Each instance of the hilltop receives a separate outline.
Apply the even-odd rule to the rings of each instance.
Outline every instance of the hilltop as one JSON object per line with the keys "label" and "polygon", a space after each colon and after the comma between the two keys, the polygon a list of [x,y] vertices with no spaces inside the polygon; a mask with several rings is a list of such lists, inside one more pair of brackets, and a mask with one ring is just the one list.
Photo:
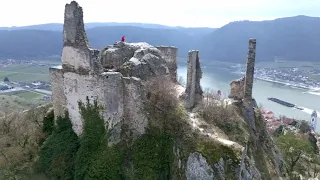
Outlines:
{"label": "hilltop", "polygon": [[[199,49],[201,52],[200,56],[204,59],[210,60],[210,59],[222,61],[235,62],[243,62],[243,54],[247,52],[246,40],[251,37],[255,37],[259,39],[257,53],[257,61],[273,61],[275,57],[298,61],[319,61],[320,55],[317,50],[320,45],[320,18],[316,17],[300,16],[297,16],[265,21],[244,21],[232,22],[220,28],[195,28],[173,27],[155,24],[129,23],[87,23],[85,25],[89,39],[93,48],[103,48],[103,44],[112,44],[120,39],[121,35],[126,35],[128,42],[135,42],[141,41],[156,45],[169,45],[179,47],[179,56],[184,57],[189,49]],[[44,24],[22,27],[0,28],[0,58],[35,59],[52,58],[53,56],[57,59],[61,54],[62,42],[62,24]]]}
{"label": "hilltop", "polygon": [[49,179],[108,179],[112,180],[125,179],[137,179],[188,180],[199,179],[203,180],[222,179],[264,179],[269,180],[295,177],[300,174],[310,178],[310,173],[317,173],[316,169],[307,168],[318,164],[310,161],[317,152],[314,136],[311,143],[306,140],[307,136],[297,138],[291,134],[281,135],[282,129],[276,130],[279,136],[275,141],[267,131],[265,120],[252,94],[257,40],[250,38],[249,42],[245,76],[240,79],[231,81],[229,98],[221,99],[219,94],[203,92],[200,85],[202,74],[198,49],[188,51],[188,67],[186,87],[176,81],[177,69],[178,48],[171,46],[156,46],[143,42],[116,42],[99,50],[91,48],[83,22],[83,9],[77,2],[73,1],[65,6],[62,55],[62,65],[49,68],[52,86],[52,105],[40,107],[20,114],[12,113],[0,118],[1,123],[0,130],[1,135],[0,142],[0,179],[15,179],[29,175],[28,179],[36,179],[34,175]]}

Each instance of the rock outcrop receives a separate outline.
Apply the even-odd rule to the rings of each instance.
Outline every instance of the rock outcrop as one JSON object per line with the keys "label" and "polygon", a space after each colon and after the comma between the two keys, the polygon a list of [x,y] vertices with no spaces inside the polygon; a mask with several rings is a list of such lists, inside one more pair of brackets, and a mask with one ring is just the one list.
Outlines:
{"label": "rock outcrop", "polygon": [[[50,68],[53,94],[53,104],[55,116],[64,116],[64,111],[68,112],[74,131],[80,136],[83,129],[83,119],[79,112],[78,101],[92,100],[96,99],[104,108],[102,113],[109,133],[109,146],[131,139],[133,144],[139,142],[124,154],[127,158],[125,167],[120,169],[131,167],[129,176],[139,175],[144,177],[144,173],[155,172],[153,179],[184,179],[190,180],[197,179],[205,180],[218,179],[271,179],[282,176],[282,159],[267,132],[262,118],[256,110],[257,106],[252,96],[255,50],[255,40],[249,40],[249,50],[246,77],[231,83],[231,92],[229,97],[241,101],[235,105],[230,105],[237,114],[238,123],[236,138],[230,137],[213,123],[204,122],[204,117],[198,112],[196,107],[203,104],[203,94],[200,84],[202,75],[198,50],[189,51],[188,58],[188,66],[187,85],[185,91],[185,99],[180,101],[173,98],[185,90],[176,82],[177,62],[177,48],[161,46],[157,47],[144,43],[134,43],[118,42],[101,50],[91,49],[84,30],[82,9],[77,2],[73,1],[65,6],[64,39],[64,45],[62,53],[62,66]],[[144,112],[143,108],[149,98],[151,92],[146,88],[147,84],[158,77],[166,77],[172,86],[178,92],[169,92],[170,98],[163,96],[151,96],[156,102],[166,98],[169,103],[154,107],[154,116],[149,112]],[[145,164],[139,162],[147,158],[154,159],[154,157],[167,159],[160,161],[160,165],[151,165],[145,168],[149,171],[144,171]],[[136,170],[131,161],[138,160],[139,173],[135,174]],[[121,139],[124,132],[124,126],[129,134],[129,139]],[[170,103],[173,104],[178,102],[176,106],[165,110],[161,109]],[[160,173],[158,168],[171,169]],[[190,110],[196,111],[194,116],[189,115]],[[160,91],[167,87],[161,87],[153,91]],[[158,126],[150,127],[150,121]],[[151,151],[156,154],[150,156]],[[136,155],[134,160],[132,153]],[[167,129],[163,128],[172,125]],[[179,107],[184,105],[184,109]],[[168,115],[166,111],[171,111]],[[139,149],[131,150],[138,147]]]}
{"label": "rock outcrop", "polygon": [[214,179],[214,172],[212,168],[207,162],[205,158],[203,157],[201,153],[196,152],[191,154],[190,154],[189,158],[188,156],[186,175],[186,179],[189,180],[201,179],[202,180],[210,180]]}

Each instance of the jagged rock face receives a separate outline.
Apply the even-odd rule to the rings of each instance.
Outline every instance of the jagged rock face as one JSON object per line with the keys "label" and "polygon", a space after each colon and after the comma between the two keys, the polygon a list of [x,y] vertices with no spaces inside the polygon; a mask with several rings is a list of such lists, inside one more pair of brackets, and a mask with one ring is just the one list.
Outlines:
{"label": "jagged rock face", "polygon": [[201,154],[202,153],[194,152],[196,153],[191,153],[188,158],[186,170],[186,176],[187,180],[210,180],[214,179],[214,176],[212,167],[209,165],[208,164],[206,160]]}
{"label": "jagged rock face", "polygon": [[[261,177],[261,179],[269,179],[274,176],[279,177],[283,177],[284,174],[283,163],[284,162],[280,153],[277,149],[272,140],[266,129],[266,126],[263,118],[260,113],[257,113],[256,110],[258,108],[255,100],[251,99],[250,103],[243,102],[240,106],[244,119],[248,124],[250,133],[251,133],[252,142],[249,148],[245,148],[247,149],[245,153],[250,150],[250,154],[253,154],[249,158],[251,162],[255,162],[254,164],[250,163],[245,172],[248,176],[256,175]],[[274,167],[271,170],[270,167]]]}
{"label": "jagged rock face", "polygon": [[161,54],[161,53],[157,48],[146,43],[126,43],[120,42],[112,46],[108,47],[107,49],[102,52],[101,61],[102,66],[108,69],[114,69],[121,72],[125,77],[137,77],[143,80],[145,80],[151,77],[164,75],[168,75],[169,71],[165,60]]}
{"label": "jagged rock face", "polygon": [[230,93],[228,97],[233,99],[236,100],[242,100],[244,97],[244,91],[245,81],[245,77],[242,78],[237,80],[232,81],[230,85],[231,88]]}

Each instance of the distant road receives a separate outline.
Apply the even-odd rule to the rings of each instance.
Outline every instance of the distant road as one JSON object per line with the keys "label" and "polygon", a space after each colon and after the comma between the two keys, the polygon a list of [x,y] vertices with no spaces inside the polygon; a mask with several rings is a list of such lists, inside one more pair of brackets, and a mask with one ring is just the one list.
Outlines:
{"label": "distant road", "polygon": [[50,91],[39,89],[23,88],[18,86],[10,85],[11,86],[15,88],[3,91],[0,91],[0,94],[11,93],[9,92],[23,91],[27,91],[42,95],[52,95],[52,92]]}
{"label": "distant road", "polygon": [[48,75],[45,73],[31,73],[21,72],[7,71],[0,70],[0,72],[7,72],[14,73],[23,74],[27,74],[40,75]]}

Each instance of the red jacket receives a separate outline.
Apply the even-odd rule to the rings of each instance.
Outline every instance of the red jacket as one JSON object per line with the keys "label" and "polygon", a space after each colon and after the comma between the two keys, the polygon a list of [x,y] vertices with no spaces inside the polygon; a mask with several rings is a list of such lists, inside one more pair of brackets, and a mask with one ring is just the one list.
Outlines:
{"label": "red jacket", "polygon": [[126,41],[125,40],[125,36],[122,36],[121,41],[122,42]]}

